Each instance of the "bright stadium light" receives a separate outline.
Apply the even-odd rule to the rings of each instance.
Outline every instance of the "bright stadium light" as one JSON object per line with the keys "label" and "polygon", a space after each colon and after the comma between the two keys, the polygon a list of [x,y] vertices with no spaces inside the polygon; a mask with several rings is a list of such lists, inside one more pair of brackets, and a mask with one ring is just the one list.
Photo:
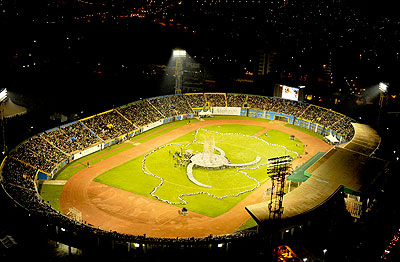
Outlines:
{"label": "bright stadium light", "polygon": [[0,92],[0,102],[3,102],[1,101],[6,100],[7,96],[7,89],[4,88],[4,90],[3,88]]}
{"label": "bright stadium light", "polygon": [[184,65],[183,64],[187,54],[185,50],[179,49],[174,49],[173,52],[173,57],[175,60],[175,85],[174,90],[175,88],[175,94],[181,94],[182,90],[183,76],[184,71],[183,69]]}
{"label": "bright stadium light", "polygon": [[388,84],[384,83],[385,82],[380,82],[379,85],[379,90],[384,93],[386,93],[388,89]]}
{"label": "bright stadium light", "polygon": [[379,91],[379,111],[377,121],[377,125],[379,126],[381,111],[382,107],[384,106],[384,102],[385,98],[387,95],[389,85],[388,84],[384,82],[380,82],[378,85]]}
{"label": "bright stadium light", "polygon": [[176,49],[174,50],[173,51],[173,56],[176,57],[186,57],[186,51],[184,50]]}

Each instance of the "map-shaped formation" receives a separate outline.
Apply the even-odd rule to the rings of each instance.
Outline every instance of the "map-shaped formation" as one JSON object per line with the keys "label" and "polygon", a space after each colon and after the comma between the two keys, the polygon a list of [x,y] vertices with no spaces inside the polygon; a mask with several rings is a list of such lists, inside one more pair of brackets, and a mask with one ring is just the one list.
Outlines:
{"label": "map-shaped formation", "polygon": [[[229,197],[237,197],[243,194],[253,191],[269,178],[266,171],[268,158],[285,154],[297,155],[297,153],[289,150],[285,147],[277,144],[272,144],[258,137],[239,133],[222,133],[215,131],[198,128],[191,138],[184,143],[172,143],[156,148],[147,154],[142,161],[142,171],[146,174],[159,179],[159,183],[149,194],[156,199],[173,205],[185,205],[189,203],[183,197],[205,194],[217,199],[223,199]],[[219,147],[215,146],[214,135],[217,139]]]}

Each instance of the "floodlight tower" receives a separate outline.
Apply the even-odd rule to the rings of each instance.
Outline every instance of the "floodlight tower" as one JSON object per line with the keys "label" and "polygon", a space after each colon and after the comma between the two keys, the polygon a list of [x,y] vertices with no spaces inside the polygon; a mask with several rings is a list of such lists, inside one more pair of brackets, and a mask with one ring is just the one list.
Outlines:
{"label": "floodlight tower", "polygon": [[183,72],[183,62],[186,57],[186,52],[185,50],[175,49],[177,50],[173,50],[173,57],[174,57],[176,62],[175,71],[175,94],[181,94],[182,92]]}
{"label": "floodlight tower", "polygon": [[5,138],[6,140],[5,131],[5,121],[4,113],[6,105],[7,97],[7,89],[3,88],[1,89],[0,90],[0,115],[1,135],[2,143],[0,146],[0,154],[2,154],[0,158],[4,157],[5,154],[7,150],[6,143]]}
{"label": "floodlight tower", "polygon": [[283,205],[283,201],[285,181],[286,175],[288,175],[290,167],[290,163],[292,159],[290,156],[283,156],[279,157],[268,159],[268,174],[271,174],[271,180],[272,184],[271,193],[270,203],[268,204],[269,214],[269,219],[280,219],[284,209]]}
{"label": "floodlight tower", "polygon": [[389,84],[382,82],[380,82],[378,86],[379,88],[380,93],[379,104],[379,110],[378,114],[377,125],[379,126],[381,112],[384,102],[384,100],[388,91]]}

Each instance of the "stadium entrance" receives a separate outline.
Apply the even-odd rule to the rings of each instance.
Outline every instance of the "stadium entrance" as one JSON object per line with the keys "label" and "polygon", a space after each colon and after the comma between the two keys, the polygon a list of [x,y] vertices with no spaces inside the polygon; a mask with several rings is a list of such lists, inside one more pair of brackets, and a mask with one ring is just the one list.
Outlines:
{"label": "stadium entrance", "polygon": [[282,121],[287,122],[289,122],[289,118],[284,116],[276,115],[274,116],[274,120]]}

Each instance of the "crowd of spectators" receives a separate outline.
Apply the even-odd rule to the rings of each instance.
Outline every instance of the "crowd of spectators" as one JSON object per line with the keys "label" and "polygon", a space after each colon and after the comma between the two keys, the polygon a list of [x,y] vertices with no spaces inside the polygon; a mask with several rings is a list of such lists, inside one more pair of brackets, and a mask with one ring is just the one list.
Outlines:
{"label": "crowd of spectators", "polygon": [[248,96],[247,98],[247,107],[253,109],[264,110],[290,115],[295,117],[307,120],[320,125],[328,129],[330,129],[341,136],[343,141],[350,141],[354,134],[354,129],[350,123],[356,121],[334,111],[324,108],[305,103],[277,98],[264,97],[258,96]]}
{"label": "crowd of spectators", "polygon": [[58,128],[53,130],[45,132],[40,135],[43,139],[48,141],[65,153],[67,154],[71,154],[72,152],[79,151],[84,149],[77,140],[73,137],[69,137],[62,129],[63,128]]}
{"label": "crowd of spectators", "polygon": [[127,133],[134,130],[135,126],[122,115],[118,112],[114,110],[110,111],[96,115],[90,118],[83,120],[82,122],[98,136],[104,141],[118,137]]}
{"label": "crowd of spectators", "polygon": [[13,153],[15,157],[32,165],[46,172],[50,173],[58,163],[67,160],[72,153],[92,146],[100,142],[99,138],[105,141],[116,138],[164,118],[193,113],[193,108],[203,107],[207,101],[212,106],[233,106],[259,110],[265,110],[293,116],[310,121],[331,130],[342,137],[342,141],[349,141],[355,133],[351,124],[354,120],[328,109],[300,102],[272,97],[267,97],[239,94],[199,93],[197,94],[177,95],[160,97],[144,100],[116,109],[111,110],[71,124],[45,132],[28,140],[17,148]]}
{"label": "crowd of spectators", "polygon": [[31,138],[23,144],[27,147],[29,148],[34,152],[44,157],[49,161],[53,162],[54,163],[58,163],[62,161],[67,158],[67,155],[63,153],[60,149],[51,144],[39,136],[31,137]]}
{"label": "crowd of spectators", "polygon": [[194,94],[185,94],[184,96],[186,99],[191,108],[202,108],[206,105],[205,104],[206,101],[203,93],[198,93]]}
{"label": "crowd of spectators", "polygon": [[63,153],[57,148],[49,143],[45,140],[39,137],[32,137],[27,141],[18,146],[15,150],[10,153],[10,157],[11,156],[17,159],[25,162],[35,167],[40,168],[43,172],[51,173],[57,163],[61,162],[67,159],[69,157]]}
{"label": "crowd of spectators", "polygon": [[5,163],[2,170],[2,174],[5,174],[2,182],[14,186],[16,186],[28,189],[34,189],[32,182],[36,174],[37,169],[22,162],[10,156]]}
{"label": "crowd of spectators", "polygon": [[193,111],[187,100],[186,101],[185,96],[181,95],[177,95],[173,96],[168,97],[171,101],[171,105],[173,106],[173,110],[176,111],[177,115],[192,114],[193,112]]}
{"label": "crowd of spectators", "polygon": [[95,135],[79,121],[78,121],[69,125],[61,127],[61,130],[67,135],[65,136],[74,143],[79,143],[80,146],[84,149],[96,144],[100,142],[96,135]]}
{"label": "crowd of spectators", "polygon": [[340,120],[335,123],[335,125],[331,128],[336,132],[341,134],[343,141],[350,141],[351,139],[354,135],[354,129],[351,123],[356,121],[346,116],[345,116]]}
{"label": "crowd of spectators", "polygon": [[269,111],[275,112],[283,114],[290,115],[297,117],[303,112],[304,108],[301,103],[300,103],[296,101],[282,99],[276,98],[267,98],[267,107]]}
{"label": "crowd of spectators", "polygon": [[74,152],[82,150],[100,142],[99,138],[105,141],[116,138],[164,118],[193,113],[192,108],[196,108],[208,102],[213,106],[228,106],[246,107],[252,109],[265,110],[293,116],[310,121],[331,130],[342,137],[342,141],[349,141],[355,133],[351,124],[354,120],[328,109],[300,102],[276,98],[239,94],[234,94],[200,93],[183,95],[167,96],[144,100],[116,109],[58,128],[43,133],[30,139],[18,147],[13,153],[14,157],[21,160],[46,172],[50,173],[58,163],[66,160]]}
{"label": "crowd of spectators", "polygon": [[148,125],[157,121],[163,118],[163,117],[159,111],[147,100],[142,100],[138,102],[130,104],[126,106],[117,109],[118,113],[119,112],[138,128],[144,126]]}
{"label": "crowd of spectators", "polygon": [[227,103],[228,107],[244,107],[244,106],[246,103],[247,99],[247,95],[243,94],[227,94]]}
{"label": "crowd of spectators", "polygon": [[154,109],[159,111],[162,114],[163,118],[168,118],[176,116],[175,106],[173,106],[169,97],[160,97],[156,98],[153,98],[148,100],[153,107],[154,105]]}
{"label": "crowd of spectators", "polygon": [[266,110],[267,97],[257,96],[248,96],[247,99],[247,107],[253,109],[257,109]]}
{"label": "crowd of spectators", "polygon": [[319,107],[311,105],[307,105],[307,107],[303,113],[302,116],[302,118],[309,120],[314,123],[318,123],[319,125],[322,121],[321,120],[324,116],[324,115],[327,111],[326,109]]}
{"label": "crowd of spectators", "polygon": [[212,107],[225,107],[227,106],[226,99],[226,94],[224,93],[205,93],[205,98],[207,103],[209,103],[209,106]]}

